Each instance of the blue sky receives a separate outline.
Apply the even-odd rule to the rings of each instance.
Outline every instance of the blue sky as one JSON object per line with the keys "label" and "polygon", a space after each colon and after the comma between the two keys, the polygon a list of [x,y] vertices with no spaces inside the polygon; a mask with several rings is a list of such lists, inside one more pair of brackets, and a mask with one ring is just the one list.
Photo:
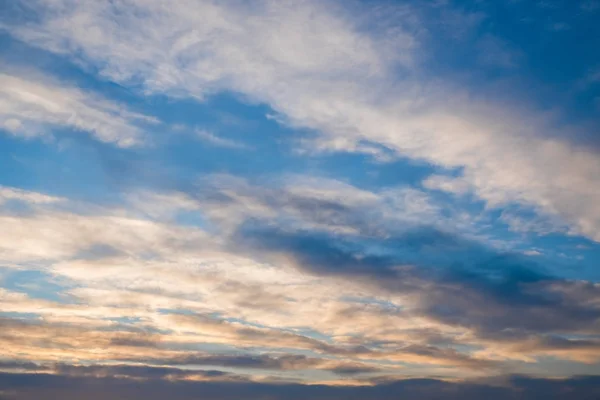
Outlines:
{"label": "blue sky", "polygon": [[282,398],[282,387],[299,397],[348,398],[350,391],[374,399],[416,395],[413,386],[421,382],[432,395],[451,390],[458,398],[509,397],[520,391],[543,397],[543,385],[567,385],[592,398],[600,370],[600,99],[600,5],[599,1],[274,1],[128,0],[112,2],[61,0],[20,0],[0,4],[0,264],[0,349],[0,391],[22,400],[38,396],[28,385],[55,391],[64,398],[76,398],[96,380],[109,388],[97,398],[128,396],[129,384],[143,378],[144,392],[158,393],[172,383],[183,400],[196,390],[215,391],[214,399],[234,398],[243,384],[248,396]]}

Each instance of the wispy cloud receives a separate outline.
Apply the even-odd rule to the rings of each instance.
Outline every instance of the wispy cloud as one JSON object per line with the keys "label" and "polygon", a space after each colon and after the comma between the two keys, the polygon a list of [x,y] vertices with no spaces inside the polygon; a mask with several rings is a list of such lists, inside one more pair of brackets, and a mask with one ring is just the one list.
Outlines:
{"label": "wispy cloud", "polygon": [[142,141],[143,133],[139,123],[157,123],[156,119],[130,111],[125,106],[103,98],[93,93],[83,91],[48,78],[43,79],[38,76],[32,79],[12,75],[0,74],[0,125],[11,134],[28,138],[49,135],[52,127],[62,127],[89,133],[104,142],[113,143],[122,147],[131,146]]}
{"label": "wispy cloud", "polygon": [[225,138],[218,136],[211,132],[207,130],[201,129],[195,129],[194,132],[195,137],[199,138],[199,139],[215,146],[228,148],[239,149],[245,149],[250,148],[243,143],[230,139]]}

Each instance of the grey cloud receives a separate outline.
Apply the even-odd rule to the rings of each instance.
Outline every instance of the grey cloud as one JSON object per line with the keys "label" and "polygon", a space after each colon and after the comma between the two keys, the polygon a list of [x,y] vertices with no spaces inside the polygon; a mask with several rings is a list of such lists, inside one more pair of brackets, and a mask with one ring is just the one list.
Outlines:
{"label": "grey cloud", "polygon": [[7,371],[12,372],[22,370],[31,372],[36,371],[43,371],[47,369],[42,365],[31,362],[17,361],[0,361],[0,371]]}
{"label": "grey cloud", "polygon": [[77,377],[77,376],[110,377],[114,377],[123,376],[131,378],[156,379],[163,379],[172,378],[187,379],[197,377],[207,377],[211,378],[226,377],[231,374],[221,371],[216,371],[212,370],[206,371],[199,371],[185,370],[177,368],[164,367],[126,365],[93,365],[89,366],[81,365],[55,364],[54,367],[55,374]]}
{"label": "grey cloud", "polygon": [[61,376],[78,377],[110,378],[113,377],[124,377],[128,379],[145,379],[149,380],[172,379],[208,378],[221,379],[235,379],[240,382],[246,379],[241,376],[222,371],[214,370],[186,370],[178,368],[159,366],[135,365],[118,364],[114,365],[77,365],[62,363],[39,364],[13,361],[0,363],[0,369],[5,370],[24,370],[30,373],[38,373],[53,374]]}
{"label": "grey cloud", "polygon": [[140,361],[164,365],[177,365],[181,366],[198,365],[227,367],[284,370],[290,370],[305,369],[317,366],[323,362],[323,359],[312,358],[302,355],[285,355],[275,356],[265,355],[223,354],[221,355],[185,355],[164,359],[146,359]]}
{"label": "grey cloud", "polygon": [[[515,340],[527,338],[531,335],[562,334],[582,334],[597,331],[600,326],[600,308],[596,300],[600,289],[588,283],[584,291],[577,290],[583,283],[569,281],[549,275],[539,266],[518,255],[503,254],[475,243],[430,229],[421,230],[401,236],[376,242],[380,247],[390,247],[387,256],[371,252],[368,243],[353,241],[345,237],[312,232],[299,232],[279,230],[275,228],[241,228],[235,241],[259,252],[284,254],[293,260],[297,268],[318,275],[338,276],[365,282],[388,291],[411,294],[418,297],[419,303],[412,312],[432,318],[445,324],[464,327],[474,330],[480,338],[492,340]],[[441,265],[427,264],[428,256],[412,257],[424,247],[431,254],[436,248],[444,250]],[[421,264],[413,265],[417,259]]]}
{"label": "grey cloud", "polygon": [[316,399],[323,400],[389,400],[401,398],[407,400],[478,400],[484,398],[490,400],[513,400],[536,399],[561,400],[596,400],[600,395],[600,378],[596,376],[570,378],[566,379],[548,379],[519,376],[513,376],[491,381],[474,381],[448,382],[432,379],[410,379],[364,387],[308,385],[281,383],[275,384],[243,382],[209,382],[167,381],[160,379],[153,379],[144,381],[124,379],[36,374],[0,374],[0,389],[6,400],[36,400],[40,398],[59,398],[63,400],[77,400],[84,398],[91,400],[102,400],[113,398],[156,400],[168,398],[175,400],[188,400],[201,398],[205,400],[237,400],[241,398],[251,400],[284,400]]}
{"label": "grey cloud", "polygon": [[263,354],[259,355],[239,354],[224,354],[220,355],[184,355],[180,357],[175,357],[167,359],[146,359],[137,361],[153,364],[181,366],[211,366],[235,368],[275,370],[284,371],[311,369],[317,369],[332,372],[339,375],[357,375],[365,373],[373,373],[381,371],[381,369],[369,365],[353,362],[355,363],[332,359],[317,358],[294,354],[274,355]]}
{"label": "grey cloud", "polygon": [[379,372],[381,369],[371,367],[358,365],[348,364],[349,365],[344,365],[332,368],[331,371],[339,375],[346,375],[348,376],[364,374],[368,373]]}

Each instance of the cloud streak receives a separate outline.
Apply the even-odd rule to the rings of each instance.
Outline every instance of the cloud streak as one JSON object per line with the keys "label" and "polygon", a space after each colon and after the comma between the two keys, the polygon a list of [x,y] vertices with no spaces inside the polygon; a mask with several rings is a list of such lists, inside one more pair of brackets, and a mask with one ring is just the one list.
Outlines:
{"label": "cloud streak", "polygon": [[11,134],[21,137],[29,138],[48,135],[51,127],[67,128],[77,131],[87,132],[103,142],[112,143],[122,148],[141,143],[143,134],[140,125],[157,123],[155,118],[132,112],[122,105],[103,98],[97,95],[47,79],[31,78],[5,74],[0,74],[0,126]]}

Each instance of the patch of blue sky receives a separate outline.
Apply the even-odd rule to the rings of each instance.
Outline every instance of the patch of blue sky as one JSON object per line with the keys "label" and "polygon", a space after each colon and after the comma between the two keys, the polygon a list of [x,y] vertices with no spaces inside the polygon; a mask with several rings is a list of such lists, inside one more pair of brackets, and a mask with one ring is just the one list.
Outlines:
{"label": "patch of blue sky", "polygon": [[213,224],[203,215],[201,210],[199,211],[178,211],[174,218],[174,222],[182,226],[188,226],[195,227],[201,229],[206,232],[211,233],[217,232],[218,228]]}
{"label": "patch of blue sky", "polygon": [[447,172],[445,168],[440,168],[427,163],[402,157],[381,161],[375,160],[373,156],[357,153],[350,153],[334,152],[336,153],[314,154],[308,162],[307,174],[315,176],[321,176],[342,181],[364,190],[375,192],[405,185],[418,186],[422,180],[435,173]]}
{"label": "patch of blue sky", "polygon": [[[599,147],[598,136],[590,133],[598,130],[597,116],[600,109],[600,85],[595,77],[600,68],[600,54],[597,50],[597,38],[600,34],[597,9],[585,9],[583,1],[555,1],[551,2],[523,1],[486,2],[474,0],[448,1],[449,7],[423,7],[422,11],[439,22],[428,27],[428,31],[420,37],[429,49],[423,60],[421,74],[433,76],[451,82],[461,88],[468,88],[481,99],[503,100],[505,105],[511,107],[531,107],[532,103],[539,110],[555,114],[557,122],[577,125],[588,124],[593,129],[570,129],[569,140]],[[549,7],[542,6],[543,3],[553,4]]]}
{"label": "patch of blue sky", "polygon": [[315,330],[308,327],[298,327],[293,330],[293,333],[308,337],[313,339],[332,344],[333,342],[332,337],[321,332]]}
{"label": "patch of blue sky", "polygon": [[130,316],[132,317],[115,317],[107,318],[119,324],[126,325],[134,325],[140,322],[142,322],[142,318],[140,317]]}
{"label": "patch of blue sky", "polygon": [[403,307],[395,304],[389,301],[373,297],[360,297],[348,296],[346,297],[342,297],[340,300],[350,303],[366,304],[379,306],[383,309],[387,311],[399,312],[402,311]]}
{"label": "patch of blue sky", "polygon": [[[48,142],[41,138],[22,139],[5,134],[0,136],[0,144],[6,156],[0,158],[0,184],[28,190],[37,191],[57,196],[69,197],[75,200],[92,200],[97,202],[114,201],[115,194],[114,189],[118,189],[119,181],[115,179],[114,173],[116,154],[124,150],[116,149],[107,149],[109,145],[100,143],[84,135],[63,130],[55,129],[52,133],[58,137],[57,141]],[[109,151],[112,155],[109,159]]]}
{"label": "patch of blue sky", "polygon": [[73,299],[70,299],[66,292],[71,286],[66,282],[44,272],[39,270],[19,270],[3,269],[2,287],[10,291],[22,293],[33,299],[39,299],[62,303],[74,303]]}
{"label": "patch of blue sky", "polygon": [[[483,201],[469,195],[461,197],[438,191],[428,191],[429,196],[439,204],[444,204],[467,213],[472,219],[470,226],[471,232],[463,232],[466,238],[476,240],[501,252],[517,254],[522,254],[545,265],[546,269],[553,274],[570,279],[580,278],[595,281],[600,280],[600,272],[596,267],[600,259],[600,244],[583,236],[568,232],[567,228],[552,221],[551,217],[545,216],[530,208],[515,204],[488,209]],[[504,217],[508,212],[524,224],[521,228],[509,225],[509,219]]]}
{"label": "patch of blue sky", "polygon": [[580,280],[587,280],[593,282],[600,282],[600,271],[597,269],[600,261],[600,245],[585,238],[576,236],[572,237],[556,234],[547,235],[529,238],[533,250],[529,250],[540,254],[531,253],[530,257],[539,259],[538,263],[543,263],[549,271],[556,275],[567,279]]}
{"label": "patch of blue sky", "polygon": [[31,312],[12,312],[0,311],[0,318],[7,318],[21,320],[30,322],[35,321],[39,321],[41,318],[39,314]]}
{"label": "patch of blue sky", "polygon": [[[197,314],[194,311],[186,309],[179,308],[175,309],[167,308],[160,308],[156,310],[157,313],[163,315],[170,315],[168,314],[180,315],[193,316]],[[219,315],[215,313],[213,313],[209,315],[213,317],[215,317]]]}

